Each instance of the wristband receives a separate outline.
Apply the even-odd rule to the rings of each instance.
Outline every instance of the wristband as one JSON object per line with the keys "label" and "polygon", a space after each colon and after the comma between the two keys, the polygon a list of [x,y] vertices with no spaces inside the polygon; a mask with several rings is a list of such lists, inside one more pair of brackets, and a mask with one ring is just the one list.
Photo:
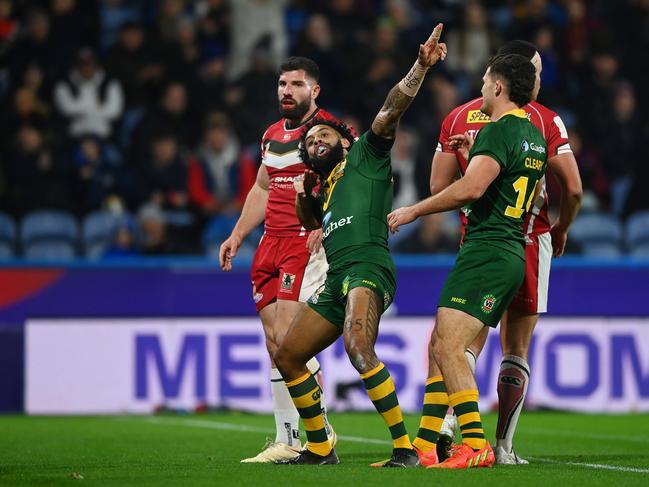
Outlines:
{"label": "wristband", "polygon": [[417,61],[415,61],[414,65],[405,77],[398,84],[400,91],[401,91],[408,96],[415,97],[422,83],[428,68],[423,66]]}

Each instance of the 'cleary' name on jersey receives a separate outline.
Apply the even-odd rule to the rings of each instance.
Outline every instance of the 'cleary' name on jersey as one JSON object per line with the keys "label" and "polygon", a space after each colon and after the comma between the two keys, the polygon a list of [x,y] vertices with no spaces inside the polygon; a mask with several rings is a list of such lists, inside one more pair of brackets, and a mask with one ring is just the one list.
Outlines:
{"label": "'cleary' name on jersey", "polygon": [[387,214],[391,211],[393,188],[390,160],[391,142],[367,132],[355,142],[344,160],[336,166],[322,186],[320,194],[323,218],[322,224],[323,236],[323,243],[330,269],[349,262],[388,262],[384,265],[393,265],[389,256],[387,241],[388,237]]}

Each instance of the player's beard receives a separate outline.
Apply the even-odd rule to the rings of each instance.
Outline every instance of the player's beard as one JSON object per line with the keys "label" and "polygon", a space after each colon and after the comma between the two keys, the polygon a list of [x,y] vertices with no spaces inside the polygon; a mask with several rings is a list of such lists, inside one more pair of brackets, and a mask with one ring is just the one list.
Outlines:
{"label": "player's beard", "polygon": [[327,154],[322,157],[315,156],[309,157],[305,164],[316,172],[322,177],[327,178],[338,163],[342,161],[344,157],[344,149],[341,140],[339,139],[336,145],[330,148]]}
{"label": "player's beard", "polygon": [[279,106],[279,111],[281,116],[291,121],[295,125],[299,123],[307,113],[310,107],[310,100],[306,100],[302,102],[295,101],[295,105],[289,108],[282,107],[282,102],[280,99]]}

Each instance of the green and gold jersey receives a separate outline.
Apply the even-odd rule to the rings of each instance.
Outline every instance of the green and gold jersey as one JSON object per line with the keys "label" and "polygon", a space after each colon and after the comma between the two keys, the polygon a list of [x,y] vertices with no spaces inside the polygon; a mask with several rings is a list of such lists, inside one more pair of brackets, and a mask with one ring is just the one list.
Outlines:
{"label": "green and gold jersey", "polygon": [[486,155],[496,160],[501,167],[500,173],[487,189],[483,196],[463,209],[468,221],[464,241],[482,241],[515,253],[524,258],[524,235],[522,231],[523,219],[533,200],[537,183],[545,174],[547,163],[547,148],[545,139],[539,130],[527,119],[524,111],[519,109],[508,112],[496,121],[487,125],[481,129],[469,154],[469,164],[476,155]]}
{"label": "green and gold jersey", "polygon": [[391,142],[381,138],[370,132],[366,132],[355,142],[344,160],[336,166],[321,188],[323,242],[330,270],[334,270],[348,263],[355,262],[372,262],[391,269],[395,269],[388,250],[388,238],[387,215],[392,209],[393,188],[390,153]]}

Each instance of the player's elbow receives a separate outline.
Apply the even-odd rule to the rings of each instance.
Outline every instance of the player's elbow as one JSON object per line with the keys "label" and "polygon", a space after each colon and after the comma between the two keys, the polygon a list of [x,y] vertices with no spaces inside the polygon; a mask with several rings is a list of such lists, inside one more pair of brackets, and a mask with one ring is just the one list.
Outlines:
{"label": "player's elbow", "polygon": [[313,231],[321,228],[321,225],[314,219],[311,220],[301,221],[302,224],[305,229],[309,231]]}
{"label": "player's elbow", "polygon": [[583,197],[583,190],[582,185],[580,180],[573,182],[568,185],[566,189],[567,197],[572,201],[580,205]]}
{"label": "player's elbow", "polygon": [[479,184],[471,183],[463,185],[463,190],[460,194],[460,199],[463,204],[471,203],[479,199],[485,192],[486,188]]}
{"label": "player's elbow", "polygon": [[452,181],[448,181],[435,178],[435,179],[431,178],[430,183],[430,189],[431,195],[434,195],[442,191],[452,183]]}

